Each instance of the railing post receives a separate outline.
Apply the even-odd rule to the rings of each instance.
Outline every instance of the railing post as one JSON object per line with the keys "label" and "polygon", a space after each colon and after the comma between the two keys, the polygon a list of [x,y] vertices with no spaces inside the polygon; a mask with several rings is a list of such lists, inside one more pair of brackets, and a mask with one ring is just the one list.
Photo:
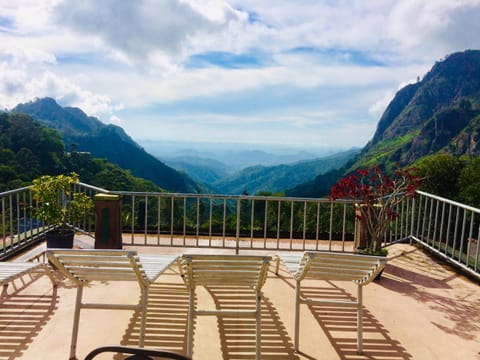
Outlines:
{"label": "railing post", "polygon": [[236,253],[238,256],[239,252],[239,248],[240,234],[240,219],[241,203],[241,199],[239,196],[237,199],[237,211],[236,230]]}

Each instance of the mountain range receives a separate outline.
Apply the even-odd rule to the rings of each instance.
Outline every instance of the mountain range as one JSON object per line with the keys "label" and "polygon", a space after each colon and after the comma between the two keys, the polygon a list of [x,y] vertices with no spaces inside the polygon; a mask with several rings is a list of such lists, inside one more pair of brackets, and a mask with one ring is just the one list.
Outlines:
{"label": "mountain range", "polygon": [[62,135],[66,148],[82,152],[90,152],[93,157],[106,159],[122,168],[130,170],[133,175],[149,180],[164,189],[175,192],[203,192],[202,187],[185,174],[178,171],[166,165],[157,158],[148,153],[133,140],[121,127],[110,124],[105,124],[96,118],[87,116],[81,109],[70,107],[61,107],[53,98],[44,98],[17,105],[11,112],[26,114],[46,125],[59,131]]}
{"label": "mountain range", "polygon": [[[169,166],[146,151],[118,126],[102,124],[98,119],[88,116],[80,109],[68,107],[63,108],[50,98],[41,99],[17,106],[12,112],[27,114],[47,125],[61,131],[67,149],[89,152],[96,157],[105,158],[138,176],[150,180],[168,191],[195,192],[215,191],[238,194],[244,192],[253,194],[259,191],[279,192],[283,190],[289,196],[316,197],[325,196],[333,183],[356,168],[368,165],[380,165],[388,170],[398,166],[402,167],[414,165],[429,155],[443,153],[459,156],[478,157],[480,151],[480,50],[468,50],[452,54],[437,62],[423,78],[399,90],[382,115],[371,141],[360,151],[346,152],[330,159],[310,159],[304,162],[263,166],[252,166],[233,172],[232,168],[217,159],[203,159],[190,153],[182,158],[169,159]],[[265,156],[260,151],[251,158]]]}

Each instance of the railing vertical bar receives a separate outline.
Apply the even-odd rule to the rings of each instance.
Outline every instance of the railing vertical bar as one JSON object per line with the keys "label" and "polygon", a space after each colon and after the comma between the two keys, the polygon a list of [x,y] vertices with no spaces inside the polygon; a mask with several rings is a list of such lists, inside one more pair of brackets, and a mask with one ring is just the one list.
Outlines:
{"label": "railing vertical bar", "polygon": [[6,216],[5,201],[5,197],[2,196],[1,203],[2,201],[2,247],[1,251],[4,252],[6,252],[6,221],[5,214]]}
{"label": "railing vertical bar", "polygon": [[307,203],[308,202],[304,201],[303,214],[303,231],[302,238],[303,236],[302,250],[305,250],[306,248],[306,229],[307,221],[306,223],[307,217]]}
{"label": "railing vertical bar", "polygon": [[226,217],[227,199],[225,198],[224,197],[223,215],[223,225],[222,234],[223,234],[222,247],[225,247],[225,243],[226,229]]}
{"label": "railing vertical bar", "polygon": [[236,254],[239,254],[239,250],[240,232],[240,224],[241,216],[240,218],[241,206],[241,197],[237,198],[237,205],[236,224]]}
{"label": "railing vertical bar", "polygon": [[131,217],[131,243],[133,246],[135,238],[135,195],[133,195],[132,198]]}
{"label": "railing vertical bar", "polygon": [[293,235],[294,211],[294,202],[292,199],[291,203],[290,220],[290,249],[292,249],[293,243]]}
{"label": "railing vertical bar", "polygon": [[406,228],[406,212],[405,208],[408,208],[409,200],[409,198],[407,198],[404,202],[403,200],[401,204],[400,223],[400,232],[395,239],[396,240],[398,240],[398,238],[404,238],[408,230]]}
{"label": "railing vertical bar", "polygon": [[330,211],[329,228],[329,251],[333,250],[332,249],[332,243],[333,225],[333,202],[331,202],[330,207]]}
{"label": "railing vertical bar", "polygon": [[480,225],[479,225],[477,233],[477,237],[476,238],[477,243],[475,257],[475,264],[474,262],[475,271],[478,271],[479,256],[480,250]]}
{"label": "railing vertical bar", "polygon": [[428,212],[428,197],[425,197],[425,201],[424,208],[423,217],[422,228],[421,237],[422,241],[424,241],[428,244],[428,237],[426,241],[425,241],[424,236],[427,216]]}
{"label": "railing vertical bar", "polygon": [[449,205],[448,217],[447,230],[446,235],[445,252],[445,256],[448,256],[448,247],[450,243],[450,238],[451,224],[452,208],[452,204]]}
{"label": "railing vertical bar", "polygon": [[460,244],[459,251],[458,259],[461,264],[462,261],[463,252],[464,238],[465,240],[466,225],[467,211],[465,208],[463,212],[462,228],[460,240]]}
{"label": "railing vertical bar", "polygon": [[144,245],[147,245],[148,241],[148,195],[146,195],[145,198],[145,203],[144,228]]}
{"label": "railing vertical bar", "polygon": [[[415,209],[417,209],[417,203],[418,205],[418,209],[416,219],[415,235],[418,239],[419,237],[419,232],[420,222],[419,217],[420,219],[421,205],[421,194],[417,202],[415,197],[414,200]],[[413,231],[412,232],[413,234]]]}
{"label": "railing vertical bar", "polygon": [[212,229],[213,211],[213,198],[211,197],[209,197],[209,246],[211,246],[212,236]]}
{"label": "railing vertical bar", "polygon": [[277,202],[278,207],[277,210],[277,234],[276,245],[276,249],[279,249],[280,236],[281,218],[281,206],[282,202],[283,201],[279,200]]}
{"label": "railing vertical bar", "polygon": [[443,227],[444,229],[445,213],[445,207],[446,203],[444,202],[442,202],[442,207],[440,224],[439,239],[438,250],[441,251],[442,241],[442,236],[444,236]]}
{"label": "railing vertical bar", "polygon": [[[23,208],[22,206],[23,218],[23,225],[24,231],[28,231],[29,234],[32,235],[32,221],[30,220],[27,229],[27,215],[26,210],[27,212],[26,199],[26,193],[24,192],[22,192],[22,200]],[[25,243],[28,241],[27,236],[25,233],[23,241]]]}
{"label": "railing vertical bar", "polygon": [[[434,203],[436,203],[434,223],[433,230],[432,246],[435,248],[436,248],[435,244],[437,236],[437,228],[438,222],[439,206],[440,202],[438,200]],[[438,249],[438,245],[437,243],[437,247]]]}
{"label": "railing vertical bar", "polygon": [[170,212],[171,210],[170,217],[170,245],[173,245],[174,239],[174,198],[175,197],[171,196],[171,207]]}
{"label": "railing vertical bar", "polygon": [[317,202],[316,222],[316,234],[315,238],[316,242],[316,246],[315,249],[318,250],[319,250],[319,238],[320,220],[320,202]]}
{"label": "railing vertical bar", "polygon": [[458,236],[457,237],[458,231],[459,221],[460,213],[460,209],[461,208],[457,207],[455,222],[454,234],[453,241],[452,257],[454,260],[455,256],[455,253],[457,240]]}
{"label": "railing vertical bar", "polygon": [[251,209],[250,224],[250,247],[254,246],[253,245],[254,233],[254,224],[255,218],[254,220],[255,206],[255,199],[252,199],[251,204],[250,211]]}
{"label": "railing vertical bar", "polygon": [[266,199],[265,202],[265,206],[264,223],[264,242],[263,247],[265,250],[267,242],[267,237],[268,219],[268,199]]}
{"label": "railing vertical bar", "polygon": [[345,251],[345,240],[346,226],[347,208],[347,204],[344,203],[343,206],[343,213],[342,230],[342,251]]}
{"label": "railing vertical bar", "polygon": [[199,240],[199,236],[200,220],[200,196],[197,196],[197,214],[196,231],[196,242],[197,246],[198,246],[200,238]]}
{"label": "railing vertical bar", "polygon": [[187,208],[187,198],[185,195],[183,198],[183,246],[187,245],[186,244],[186,232]]}
{"label": "railing vertical bar", "polygon": [[158,196],[158,200],[157,205],[158,203],[157,223],[157,245],[160,245],[161,237],[161,201],[162,197],[160,196]]}
{"label": "railing vertical bar", "polygon": [[435,230],[436,229],[432,228],[432,224],[434,221],[433,216],[434,218],[434,211],[435,205],[434,207],[435,199],[433,198],[431,198],[430,205],[430,211],[428,223],[428,228],[427,233],[428,231],[427,239],[429,239],[431,243],[431,246],[434,247],[434,242]]}
{"label": "railing vertical bar", "polygon": [[[414,230],[415,218],[416,203],[416,199],[415,196],[412,200],[411,216],[410,223],[410,233],[413,234],[415,229]],[[413,240],[411,236],[410,238],[410,244],[414,243],[413,242]]]}
{"label": "railing vertical bar", "polygon": [[473,212],[471,212],[471,217],[469,230],[469,234],[467,240],[467,245],[466,264],[468,268],[470,262],[470,258],[471,242],[473,239],[473,230],[475,213]]}
{"label": "railing vertical bar", "polygon": [[14,231],[13,212],[13,195],[9,195],[9,211],[10,219],[9,217],[10,224],[10,228],[11,244],[12,249],[14,246]]}

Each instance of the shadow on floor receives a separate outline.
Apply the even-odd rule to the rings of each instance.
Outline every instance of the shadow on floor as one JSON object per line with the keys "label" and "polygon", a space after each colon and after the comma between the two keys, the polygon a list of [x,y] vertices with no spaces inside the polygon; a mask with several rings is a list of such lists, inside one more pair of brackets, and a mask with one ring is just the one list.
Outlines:
{"label": "shadow on floor", "polygon": [[12,292],[5,290],[0,297],[0,359],[13,359],[20,358],[29,345],[45,325],[55,312],[58,303],[57,288],[50,286],[50,290],[46,293],[33,293],[25,294],[24,290],[33,283],[41,278],[46,279],[50,282],[45,275],[34,274],[30,275],[26,275],[10,283],[8,287],[13,288]]}
{"label": "shadow on floor", "polygon": [[[405,360],[413,358],[398,341],[391,338],[387,329],[365,308],[363,310],[363,354],[357,354],[357,314],[355,308],[329,305],[308,305],[308,309],[318,322],[337,353],[340,359],[350,360],[371,359],[401,359]],[[310,298],[347,300],[351,301],[356,299],[343,289],[330,282],[325,282],[325,286],[319,287],[302,287],[302,296]],[[301,351],[301,342],[299,347]],[[300,311],[307,311],[303,309]]]}

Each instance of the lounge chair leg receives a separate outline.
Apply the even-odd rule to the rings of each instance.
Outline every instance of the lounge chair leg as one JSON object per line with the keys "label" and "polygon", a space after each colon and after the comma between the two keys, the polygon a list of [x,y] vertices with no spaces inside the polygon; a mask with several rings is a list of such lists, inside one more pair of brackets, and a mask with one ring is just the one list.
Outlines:
{"label": "lounge chair leg", "polygon": [[148,296],[148,287],[143,287],[142,289],[141,302],[141,320],[140,324],[139,343],[139,347],[143,348],[144,346],[145,331],[146,325],[146,317],[148,302],[147,304]]}
{"label": "lounge chair leg", "polygon": [[189,307],[188,311],[187,328],[187,355],[188,357],[192,357],[193,347],[193,329],[194,307],[194,300],[195,292],[194,294],[194,289],[193,287],[189,289]]}
{"label": "lounge chair leg", "polygon": [[260,360],[261,354],[261,294],[257,292],[256,297],[256,360]]}
{"label": "lounge chair leg", "polygon": [[295,292],[295,306],[294,333],[294,349],[297,353],[299,350],[299,331],[300,309],[300,285],[301,287],[300,281],[296,281]]}
{"label": "lounge chair leg", "polygon": [[363,287],[362,285],[358,285],[357,292],[357,303],[358,301],[357,310],[357,352],[360,354],[364,353],[363,352],[363,302],[362,298],[363,292]]}
{"label": "lounge chair leg", "polygon": [[79,322],[81,305],[81,301],[83,293],[83,285],[79,285],[77,288],[76,301],[75,308],[73,325],[72,334],[70,354],[69,360],[73,360],[77,359],[76,356],[76,349],[78,336]]}
{"label": "lounge chair leg", "polygon": [[49,278],[52,283],[53,288],[54,287],[57,287],[57,284],[54,277],[52,272],[46,263],[43,267],[43,269],[45,273]]}

